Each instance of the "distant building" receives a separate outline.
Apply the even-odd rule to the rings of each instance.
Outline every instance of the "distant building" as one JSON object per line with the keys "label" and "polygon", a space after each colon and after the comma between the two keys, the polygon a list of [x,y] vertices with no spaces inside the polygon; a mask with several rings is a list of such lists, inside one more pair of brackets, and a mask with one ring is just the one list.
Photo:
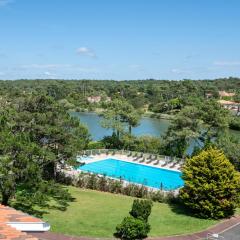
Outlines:
{"label": "distant building", "polygon": [[235,96],[235,93],[232,93],[224,91],[219,91],[220,100],[221,99],[225,97],[228,97],[232,99],[233,96]]}
{"label": "distant building", "polygon": [[105,97],[105,98],[101,96],[91,96],[87,98],[87,101],[90,103],[98,103],[102,100],[105,102],[110,102],[111,100],[111,98],[109,97]]}
{"label": "distant building", "polygon": [[87,101],[90,103],[99,103],[101,100],[101,96],[91,96],[87,98]]}
{"label": "distant building", "polygon": [[111,97],[106,97],[105,103],[106,102],[110,102],[111,101]]}
{"label": "distant building", "polygon": [[212,98],[213,97],[213,93],[206,93],[205,96],[207,99]]}
{"label": "distant building", "polygon": [[220,104],[221,105],[226,109],[230,110],[235,113],[239,116],[240,114],[240,103],[232,101],[222,100],[218,100],[218,101]]}

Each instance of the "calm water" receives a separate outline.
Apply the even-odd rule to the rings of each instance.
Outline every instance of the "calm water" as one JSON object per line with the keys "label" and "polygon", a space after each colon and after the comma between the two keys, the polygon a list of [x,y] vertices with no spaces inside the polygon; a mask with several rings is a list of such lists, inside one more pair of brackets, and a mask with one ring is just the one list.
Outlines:
{"label": "calm water", "polygon": [[105,175],[111,177],[125,180],[133,183],[142,184],[151,187],[160,189],[161,184],[164,190],[173,190],[183,186],[183,181],[181,178],[181,173],[176,171],[167,170],[149,166],[142,165],[134,163],[131,163],[115,159],[110,158],[108,159],[83,165],[78,169],[85,171]]}
{"label": "calm water", "polygon": [[[163,135],[166,131],[170,125],[170,121],[169,120],[161,119],[157,119],[144,117],[141,121],[139,126],[135,128],[132,129],[132,133],[138,136],[143,135],[150,135],[158,137]],[[85,124],[88,128],[90,133],[93,140],[99,140],[103,138],[105,136],[111,135],[112,131],[101,127],[100,120],[101,122],[101,117],[100,117],[95,113],[83,113],[73,112],[75,113],[71,113],[71,115],[78,117],[84,125]],[[240,140],[240,131],[236,131],[230,130],[231,133]],[[190,152],[193,147],[194,143],[190,148]]]}
{"label": "calm water", "polygon": [[[168,128],[170,123],[168,120],[160,119],[146,118],[142,118],[140,125],[132,129],[132,133],[137,136],[144,135],[150,135],[159,137],[160,136],[164,134]],[[112,131],[101,127],[100,120],[101,122],[101,117],[94,113],[79,113],[75,112],[70,115],[72,115],[78,117],[81,121],[83,123],[87,126],[89,130],[93,140],[99,140],[103,138],[104,136],[111,135]]]}

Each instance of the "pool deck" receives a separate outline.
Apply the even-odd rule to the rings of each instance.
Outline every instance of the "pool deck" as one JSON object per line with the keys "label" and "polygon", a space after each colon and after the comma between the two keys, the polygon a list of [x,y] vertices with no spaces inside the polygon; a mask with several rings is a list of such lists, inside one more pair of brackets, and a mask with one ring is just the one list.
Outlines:
{"label": "pool deck", "polygon": [[[86,163],[85,164],[91,163],[104,160],[109,159],[109,158],[123,161],[133,163],[147,166],[151,166],[157,168],[165,169],[174,171],[181,172],[179,169],[181,167],[178,163],[174,166],[173,167],[173,162],[166,164],[166,162],[164,159],[158,160],[153,160],[152,162],[148,163],[144,162],[140,162],[141,160],[142,159],[136,160],[136,157],[133,157],[120,154],[113,154],[115,155],[107,154],[101,154],[99,155],[94,155],[90,156],[93,159],[85,160],[82,161]],[[159,161],[157,165],[153,163],[157,161]],[[148,158],[147,160],[144,161],[148,161]],[[161,166],[164,165],[166,166]]]}

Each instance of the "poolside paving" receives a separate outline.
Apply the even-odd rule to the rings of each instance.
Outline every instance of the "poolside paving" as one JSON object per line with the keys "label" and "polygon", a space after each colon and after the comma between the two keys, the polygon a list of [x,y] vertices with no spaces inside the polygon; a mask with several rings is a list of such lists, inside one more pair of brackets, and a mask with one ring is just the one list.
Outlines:
{"label": "poolside paving", "polygon": [[[240,239],[240,216],[235,216],[231,218],[230,219],[224,220],[216,225],[206,230],[197,233],[185,235],[177,236],[164,237],[160,237],[148,238],[150,240],[193,240],[206,239],[207,234],[210,233],[220,233],[220,235],[225,237],[225,240],[235,240]],[[102,238],[74,237],[56,233],[48,232],[44,232],[46,233],[33,233],[32,235],[39,238],[39,239],[48,240],[83,240],[112,239],[110,238]]]}

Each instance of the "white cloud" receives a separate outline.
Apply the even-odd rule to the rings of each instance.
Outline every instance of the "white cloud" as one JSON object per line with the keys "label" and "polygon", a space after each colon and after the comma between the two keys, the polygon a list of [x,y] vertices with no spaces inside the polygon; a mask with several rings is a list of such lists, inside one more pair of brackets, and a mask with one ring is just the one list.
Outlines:
{"label": "white cloud", "polygon": [[171,69],[171,72],[176,73],[180,72],[179,71],[179,69]]}
{"label": "white cloud", "polygon": [[187,70],[175,68],[173,69],[171,69],[172,74],[173,73],[180,74],[188,74],[193,73],[189,70]]}
{"label": "white cloud", "polygon": [[95,52],[91,49],[86,47],[81,47],[76,50],[77,52],[77,54],[87,56],[94,58],[96,57],[96,56]]}
{"label": "white cloud", "polygon": [[240,61],[218,61],[214,62],[214,65],[217,66],[240,66]]}
{"label": "white cloud", "polygon": [[11,3],[13,1],[11,0],[0,0],[0,7],[3,7]]}
{"label": "white cloud", "polygon": [[46,71],[46,72],[43,73],[48,76],[52,75],[50,72]]}
{"label": "white cloud", "polygon": [[28,65],[22,65],[21,68],[28,69],[49,69],[62,68],[71,67],[71,65],[69,64],[30,64]]}
{"label": "white cloud", "polygon": [[49,78],[52,78],[50,79],[55,78],[56,78],[57,75],[48,71],[45,71],[43,74]]}

